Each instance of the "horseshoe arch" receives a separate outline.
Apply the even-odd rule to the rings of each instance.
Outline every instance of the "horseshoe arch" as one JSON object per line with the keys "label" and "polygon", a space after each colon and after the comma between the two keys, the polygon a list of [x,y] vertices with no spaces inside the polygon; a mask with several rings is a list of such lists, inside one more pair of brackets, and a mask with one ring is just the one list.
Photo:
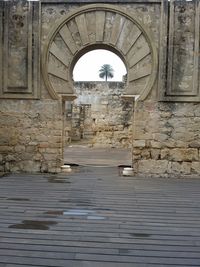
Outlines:
{"label": "horseshoe arch", "polygon": [[75,64],[80,57],[87,52],[99,48],[110,50],[120,56],[127,68],[127,83],[124,90],[124,97],[132,97],[135,95],[140,95],[140,100],[144,100],[147,96],[152,88],[156,78],[158,61],[156,48],[149,32],[138,19],[134,18],[122,9],[105,4],[93,4],[82,7],[56,23],[54,28],[47,39],[43,54],[42,69],[44,81],[50,94],[53,99],[57,99],[61,96],[68,100],[72,99],[76,97],[73,87],[72,71]]}

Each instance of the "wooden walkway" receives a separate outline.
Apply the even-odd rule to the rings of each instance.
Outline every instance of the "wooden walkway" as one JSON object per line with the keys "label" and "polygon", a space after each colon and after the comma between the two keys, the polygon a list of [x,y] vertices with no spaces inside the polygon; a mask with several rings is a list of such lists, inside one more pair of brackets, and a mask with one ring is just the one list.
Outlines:
{"label": "wooden walkway", "polygon": [[102,168],[82,167],[79,171],[64,175],[11,175],[0,178],[0,267],[31,267],[36,266],[75,267],[172,267],[200,266],[200,179],[149,179],[118,176],[118,168]]}

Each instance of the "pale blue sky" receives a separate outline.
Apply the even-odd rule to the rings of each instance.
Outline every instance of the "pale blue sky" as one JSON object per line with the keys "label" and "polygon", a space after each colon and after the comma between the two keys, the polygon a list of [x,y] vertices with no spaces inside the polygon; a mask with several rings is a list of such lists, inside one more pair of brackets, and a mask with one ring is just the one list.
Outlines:
{"label": "pale blue sky", "polygon": [[110,81],[122,81],[122,76],[126,74],[126,68],[122,60],[115,54],[107,50],[99,49],[98,50],[94,50],[87,53],[82,56],[76,64],[74,68],[73,75],[74,82],[75,81],[103,81],[103,79],[99,78],[99,71],[102,65],[106,64],[110,64],[113,67],[114,71],[114,75],[113,79],[110,79]]}

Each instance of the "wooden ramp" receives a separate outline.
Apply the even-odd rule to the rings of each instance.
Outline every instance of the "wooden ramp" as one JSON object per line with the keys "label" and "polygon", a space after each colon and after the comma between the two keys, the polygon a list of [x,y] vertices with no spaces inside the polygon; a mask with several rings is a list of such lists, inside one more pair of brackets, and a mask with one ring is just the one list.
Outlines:
{"label": "wooden ramp", "polygon": [[72,267],[184,267],[200,266],[200,180],[190,179],[150,179],[127,177],[120,177],[116,168],[91,168],[81,168],[70,174],[62,175],[28,175],[22,174],[6,176],[0,179],[0,267],[31,267],[35,266]]}

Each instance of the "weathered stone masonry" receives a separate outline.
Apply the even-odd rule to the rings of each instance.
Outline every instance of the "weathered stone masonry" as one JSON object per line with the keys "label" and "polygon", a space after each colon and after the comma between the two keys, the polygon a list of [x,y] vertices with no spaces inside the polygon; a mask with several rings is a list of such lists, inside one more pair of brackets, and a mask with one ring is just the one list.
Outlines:
{"label": "weathered stone masonry", "polygon": [[3,100],[1,104],[1,123],[0,128],[1,150],[1,171],[10,171],[14,172],[18,171],[35,172],[45,172],[49,171],[54,172],[59,171],[58,166],[60,166],[61,162],[62,147],[61,138],[62,129],[61,112],[59,104],[55,101],[49,100],[38,101],[24,100]]}
{"label": "weathered stone masonry", "polygon": [[151,173],[170,175],[173,174],[182,174],[189,175],[187,174],[199,175],[200,171],[200,165],[199,161],[200,151],[200,138],[199,140],[200,132],[200,107],[198,103],[195,104],[191,103],[172,103],[154,102],[145,102],[138,103],[136,110],[135,135],[134,147],[133,152],[136,170],[140,173],[152,174]]}
{"label": "weathered stone masonry", "polygon": [[0,1],[0,171],[58,172],[62,163],[63,139],[63,101],[72,101],[76,94],[72,79],[72,69],[79,57],[86,52],[96,48],[105,48],[117,53],[125,63],[128,71],[127,84],[122,95],[126,101],[133,102],[135,95],[139,96],[134,110],[134,145],[133,150],[134,166],[136,173],[144,174],[173,175],[200,175],[200,169],[200,93],[199,74],[200,64],[199,60],[200,52],[199,48],[200,40],[200,4],[199,0],[187,1],[148,0],[144,1],[137,0],[121,1],[65,1],[59,0],[21,1]]}
{"label": "weathered stone masonry", "polygon": [[72,114],[72,119],[70,116],[66,125],[70,125],[71,120],[72,128],[71,139],[73,140],[86,139],[93,147],[100,147],[131,148],[132,144],[131,140],[132,134],[132,117],[133,107],[132,103],[125,101],[121,96],[123,92],[125,84],[122,82],[76,82],[74,85],[78,96],[73,105]]}

